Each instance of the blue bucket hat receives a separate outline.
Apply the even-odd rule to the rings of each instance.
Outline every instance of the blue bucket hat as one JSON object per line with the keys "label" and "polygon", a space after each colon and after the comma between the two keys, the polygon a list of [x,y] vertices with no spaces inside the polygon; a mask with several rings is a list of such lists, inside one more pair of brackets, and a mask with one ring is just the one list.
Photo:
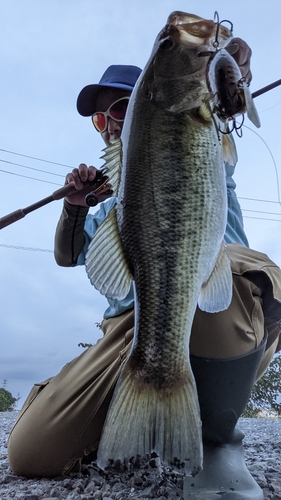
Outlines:
{"label": "blue bucket hat", "polygon": [[95,107],[97,95],[102,88],[108,87],[132,91],[135,84],[142,70],[139,67],[130,65],[110,65],[101,78],[98,84],[92,84],[83,88],[79,94],[77,100],[77,111],[83,116],[91,116],[96,111]]}

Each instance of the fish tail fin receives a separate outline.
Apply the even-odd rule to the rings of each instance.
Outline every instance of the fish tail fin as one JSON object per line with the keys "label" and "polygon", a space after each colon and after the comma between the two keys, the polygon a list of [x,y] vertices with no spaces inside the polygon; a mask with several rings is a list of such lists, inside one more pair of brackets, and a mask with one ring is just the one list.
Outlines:
{"label": "fish tail fin", "polygon": [[127,362],[119,379],[108,413],[98,451],[98,466],[103,469],[107,466],[109,460],[129,460],[133,457],[142,457],[155,451],[163,462],[178,468],[185,467],[185,472],[194,475],[202,468],[203,457],[200,413],[195,382],[191,371],[187,373],[185,379],[182,384],[168,390],[158,389],[146,383],[134,378],[132,370]]}

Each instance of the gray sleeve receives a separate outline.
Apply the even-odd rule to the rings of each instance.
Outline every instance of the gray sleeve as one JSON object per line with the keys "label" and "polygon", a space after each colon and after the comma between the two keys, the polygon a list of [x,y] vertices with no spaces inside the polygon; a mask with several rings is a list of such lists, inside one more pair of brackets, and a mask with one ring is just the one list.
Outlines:
{"label": "gray sleeve", "polygon": [[66,200],[64,203],[62,213],[58,222],[55,234],[54,251],[55,260],[59,266],[67,267],[76,266],[78,256],[83,248],[85,239],[84,230],[84,225],[89,209],[86,207],[78,206],[69,204]]}

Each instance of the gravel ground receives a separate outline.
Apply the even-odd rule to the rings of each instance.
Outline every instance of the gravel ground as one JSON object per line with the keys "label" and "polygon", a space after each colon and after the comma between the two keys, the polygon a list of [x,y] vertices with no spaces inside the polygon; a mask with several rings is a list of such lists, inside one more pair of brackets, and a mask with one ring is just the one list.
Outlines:
{"label": "gravel ground", "polygon": [[[103,473],[95,464],[84,465],[80,474],[72,474],[67,477],[60,477],[52,479],[27,479],[15,476],[10,469],[8,464],[6,444],[10,430],[17,415],[17,411],[0,413],[0,500],[14,499],[19,500],[117,500],[142,499],[179,500],[183,498],[183,477],[158,463],[158,459],[152,457],[149,461],[138,464],[133,468],[125,470],[116,468]],[[264,492],[265,500],[281,500],[281,419],[273,418],[261,418],[257,419],[240,419],[239,424],[240,429],[245,433],[244,446],[247,466]]]}

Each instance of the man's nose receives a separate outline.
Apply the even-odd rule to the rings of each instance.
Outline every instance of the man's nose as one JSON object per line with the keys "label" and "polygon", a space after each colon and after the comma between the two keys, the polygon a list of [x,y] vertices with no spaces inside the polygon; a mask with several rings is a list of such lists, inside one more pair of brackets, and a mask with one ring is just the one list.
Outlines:
{"label": "man's nose", "polygon": [[122,129],[122,125],[121,127],[122,122],[117,122],[110,117],[108,119],[108,125],[107,130],[108,128],[108,133],[114,135],[112,134],[120,133]]}

